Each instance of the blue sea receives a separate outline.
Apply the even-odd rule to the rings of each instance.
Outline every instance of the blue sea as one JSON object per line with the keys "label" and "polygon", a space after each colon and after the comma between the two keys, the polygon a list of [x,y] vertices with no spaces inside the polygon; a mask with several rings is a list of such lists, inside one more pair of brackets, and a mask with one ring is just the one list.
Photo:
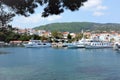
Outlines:
{"label": "blue sea", "polygon": [[120,80],[120,53],[119,51],[115,51],[111,48],[107,49],[67,49],[59,48],[61,49],[53,48],[32,48],[16,47],[12,47],[10,48],[0,48],[0,80]]}

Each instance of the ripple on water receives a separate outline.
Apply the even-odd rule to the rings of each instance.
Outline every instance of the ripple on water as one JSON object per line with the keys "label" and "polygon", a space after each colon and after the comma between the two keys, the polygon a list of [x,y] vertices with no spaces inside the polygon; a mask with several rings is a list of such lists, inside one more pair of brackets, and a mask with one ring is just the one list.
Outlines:
{"label": "ripple on water", "polygon": [[10,52],[15,54],[0,56],[0,80],[120,80],[119,73],[120,75],[120,55],[114,51],[109,49],[98,49],[94,50],[76,49],[57,49],[49,48],[43,49],[45,48],[39,49],[40,48],[35,49],[27,48],[2,48],[0,53],[3,54],[7,54]]}
{"label": "ripple on water", "polygon": [[11,52],[0,51],[0,55],[5,54],[9,54]]}

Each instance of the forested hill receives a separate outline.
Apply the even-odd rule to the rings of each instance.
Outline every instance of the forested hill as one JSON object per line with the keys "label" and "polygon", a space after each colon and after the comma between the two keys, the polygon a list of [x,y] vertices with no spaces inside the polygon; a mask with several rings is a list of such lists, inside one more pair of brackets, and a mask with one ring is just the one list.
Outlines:
{"label": "forested hill", "polygon": [[81,30],[88,31],[120,31],[120,24],[114,23],[108,23],[104,24],[100,23],[85,22],[72,22],[68,23],[54,23],[41,26],[33,28],[39,30],[40,29],[41,30],[56,31],[61,31],[64,32],[62,31],[76,32],[80,32]]}

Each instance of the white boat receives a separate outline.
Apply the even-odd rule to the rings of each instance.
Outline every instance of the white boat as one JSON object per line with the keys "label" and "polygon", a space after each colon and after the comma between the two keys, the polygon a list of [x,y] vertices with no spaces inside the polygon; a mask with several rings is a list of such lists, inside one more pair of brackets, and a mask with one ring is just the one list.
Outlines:
{"label": "white boat", "polygon": [[85,48],[85,44],[84,43],[74,42],[72,43],[70,43],[66,46],[69,48]]}
{"label": "white boat", "polygon": [[76,42],[71,43],[69,46],[68,44],[68,48],[85,48],[85,45],[88,43],[89,39],[85,39],[84,37],[84,33],[83,30],[81,31],[83,35],[82,39]]}
{"label": "white boat", "polygon": [[44,43],[40,41],[42,40],[28,40],[30,41],[26,44],[23,45],[28,48],[43,47],[50,47],[52,45],[49,43]]}
{"label": "white boat", "polygon": [[120,42],[115,42],[117,43],[114,43],[113,49],[116,50],[120,50]]}
{"label": "white boat", "polygon": [[86,45],[89,41],[89,39],[85,39],[83,38],[77,42],[76,45],[80,48],[85,48]]}
{"label": "white boat", "polygon": [[95,48],[112,48],[113,46],[113,44],[109,42],[96,40],[90,40],[85,46],[85,48],[93,49],[92,48],[94,49]]}
{"label": "white boat", "polygon": [[83,38],[82,39],[76,42],[71,43],[66,46],[69,48],[85,48],[85,46],[88,42],[88,40]]}
{"label": "white boat", "polygon": [[74,48],[78,48],[78,47],[77,43],[74,42],[72,43],[67,44],[67,48],[71,48],[69,49]]}

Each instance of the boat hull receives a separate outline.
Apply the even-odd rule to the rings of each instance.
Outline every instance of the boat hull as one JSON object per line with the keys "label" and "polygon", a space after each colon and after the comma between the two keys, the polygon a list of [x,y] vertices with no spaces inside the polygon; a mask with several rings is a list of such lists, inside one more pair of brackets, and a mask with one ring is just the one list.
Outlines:
{"label": "boat hull", "polygon": [[23,45],[27,48],[34,48],[47,47],[51,47],[51,45],[33,45],[29,44],[25,44]]}
{"label": "boat hull", "polygon": [[80,44],[70,44],[66,46],[69,48],[85,48],[85,46]]}
{"label": "boat hull", "polygon": [[116,50],[120,50],[120,44],[114,44],[113,49]]}
{"label": "boat hull", "polygon": [[112,43],[106,42],[91,42],[87,44],[86,43],[85,48],[89,49],[93,49],[106,48],[112,48],[113,47]]}
{"label": "boat hull", "polygon": [[84,48],[89,49],[94,49],[107,48],[112,48],[112,46],[92,46],[88,45]]}

